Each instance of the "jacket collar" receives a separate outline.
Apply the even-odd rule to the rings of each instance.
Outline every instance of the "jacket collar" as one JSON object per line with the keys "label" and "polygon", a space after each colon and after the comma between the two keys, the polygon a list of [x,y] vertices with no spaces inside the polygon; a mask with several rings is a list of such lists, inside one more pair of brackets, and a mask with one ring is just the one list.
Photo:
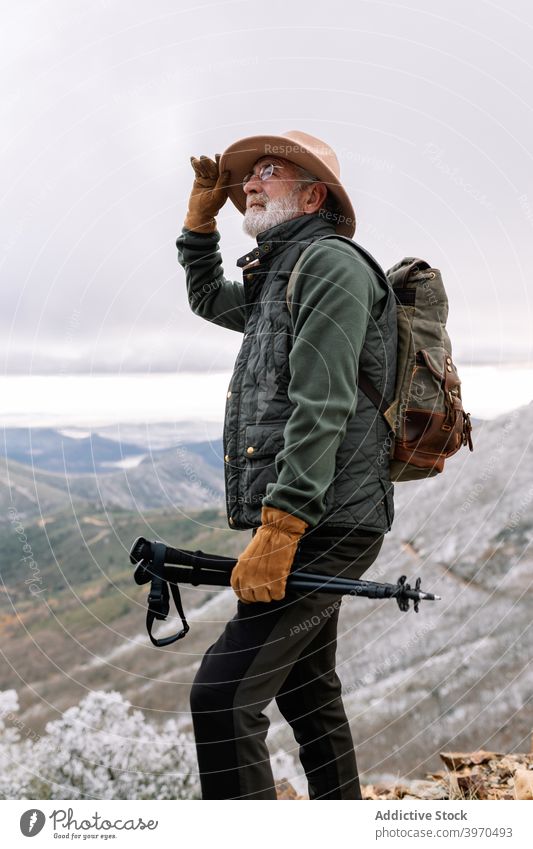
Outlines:
{"label": "jacket collar", "polygon": [[336,233],[334,225],[327,221],[317,213],[310,215],[305,214],[275,226],[258,234],[256,247],[237,260],[237,265],[240,269],[251,264],[258,264],[264,257],[269,259],[282,252],[288,243],[298,243],[302,241],[312,241],[319,236]]}

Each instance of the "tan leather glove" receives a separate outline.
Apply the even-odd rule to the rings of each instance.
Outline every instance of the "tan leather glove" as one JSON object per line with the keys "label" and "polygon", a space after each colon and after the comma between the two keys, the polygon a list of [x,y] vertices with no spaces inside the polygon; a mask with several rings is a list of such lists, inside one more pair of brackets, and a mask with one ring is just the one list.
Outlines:
{"label": "tan leather glove", "polygon": [[306,522],[291,514],[276,508],[263,506],[261,513],[262,524],[238,560],[231,574],[231,585],[240,600],[246,603],[253,602],[265,602],[281,600],[285,596],[286,583],[296,552],[300,537],[308,526]]}
{"label": "tan leather glove", "polygon": [[206,156],[201,156],[199,159],[191,156],[191,162],[195,175],[184,226],[189,229],[204,233],[213,232],[216,228],[215,217],[226,201],[228,196],[228,187],[230,176],[230,170],[219,174],[219,166],[220,154],[215,154],[215,162]]}

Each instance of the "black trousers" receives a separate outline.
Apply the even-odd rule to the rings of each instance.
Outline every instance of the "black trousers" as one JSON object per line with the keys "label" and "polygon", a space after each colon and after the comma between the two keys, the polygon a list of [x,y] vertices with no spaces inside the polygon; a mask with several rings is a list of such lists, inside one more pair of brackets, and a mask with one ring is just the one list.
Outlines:
{"label": "black trousers", "polygon": [[[276,602],[244,604],[237,599],[237,612],[218,639],[206,652],[192,686],[190,701],[203,799],[277,799],[266,739],[269,723],[264,711],[274,698],[281,713],[291,727],[299,747],[299,757],[307,777],[310,799],[362,799],[352,738],[341,695],[341,684],[336,672],[337,625],[342,596],[313,592],[287,591],[284,599]],[[382,534],[353,531],[343,537],[322,529],[316,533],[307,533],[302,537],[292,568],[358,579],[373,564],[385,539]]]}

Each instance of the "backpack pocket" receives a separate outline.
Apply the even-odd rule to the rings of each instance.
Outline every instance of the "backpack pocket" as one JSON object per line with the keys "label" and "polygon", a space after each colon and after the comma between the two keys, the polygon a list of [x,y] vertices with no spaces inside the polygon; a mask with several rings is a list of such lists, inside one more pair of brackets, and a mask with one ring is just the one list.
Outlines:
{"label": "backpack pocket", "polygon": [[396,477],[397,468],[393,479],[400,480],[414,479],[418,476],[413,468],[412,477],[408,477],[410,466],[437,473],[442,470],[445,458],[453,455],[460,447],[463,424],[460,386],[461,382],[449,351],[442,346],[433,346],[417,351],[402,418],[401,433],[395,444],[394,459],[403,462],[405,470],[401,477]]}
{"label": "backpack pocket", "polygon": [[414,367],[409,392],[409,406],[414,409],[430,410],[434,412],[443,412],[447,405],[445,395],[446,391],[457,390],[460,384],[460,380],[450,354],[443,346],[420,349],[416,354]]}

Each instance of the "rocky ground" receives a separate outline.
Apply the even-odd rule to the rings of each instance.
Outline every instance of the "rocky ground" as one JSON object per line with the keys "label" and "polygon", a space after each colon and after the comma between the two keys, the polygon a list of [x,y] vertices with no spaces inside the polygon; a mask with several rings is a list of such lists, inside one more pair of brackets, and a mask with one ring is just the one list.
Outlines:
{"label": "rocky ground", "polygon": [[[444,770],[429,774],[425,780],[402,781],[388,784],[372,784],[362,785],[362,794],[364,800],[397,800],[401,799],[416,800],[455,800],[459,799],[474,800],[533,800],[533,747],[529,754],[504,754],[481,750],[469,753],[455,752],[440,752],[440,756],[445,766]],[[299,800],[309,798],[298,794],[288,780],[284,779],[276,783],[279,800]]]}

